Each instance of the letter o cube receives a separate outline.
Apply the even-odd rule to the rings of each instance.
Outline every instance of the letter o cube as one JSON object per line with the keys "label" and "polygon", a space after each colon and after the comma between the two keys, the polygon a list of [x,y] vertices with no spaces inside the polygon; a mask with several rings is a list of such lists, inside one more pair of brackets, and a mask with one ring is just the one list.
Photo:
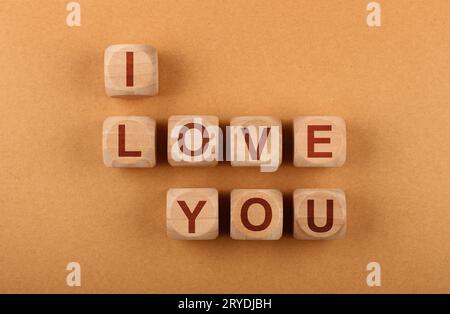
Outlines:
{"label": "letter o cube", "polygon": [[231,213],[230,234],[233,239],[240,240],[277,240],[281,238],[283,229],[283,198],[280,191],[271,189],[236,189],[231,192]]}
{"label": "letter o cube", "polygon": [[169,164],[173,166],[216,166],[218,163],[220,128],[219,130],[219,119],[215,116],[199,116],[180,115],[176,116],[171,116],[168,121],[168,138],[167,151]]}

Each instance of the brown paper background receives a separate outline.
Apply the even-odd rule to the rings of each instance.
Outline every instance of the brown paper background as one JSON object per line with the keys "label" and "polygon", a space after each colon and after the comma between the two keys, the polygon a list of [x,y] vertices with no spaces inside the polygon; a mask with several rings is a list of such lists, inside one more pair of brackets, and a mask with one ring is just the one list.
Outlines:
{"label": "brown paper background", "polygon": [[[369,28],[366,23],[366,1],[235,1],[120,1],[80,0],[83,24],[79,29],[66,26],[66,1],[0,1],[0,104],[1,140],[0,191],[0,292],[93,292],[204,293],[397,292],[450,292],[450,182],[449,178],[450,130],[450,1],[382,1],[382,28]],[[168,116],[176,114],[215,114],[225,126],[234,115],[275,115],[283,120],[285,161],[277,173],[261,173],[256,169],[232,168],[226,163],[214,168],[171,168],[166,161],[165,144]],[[287,220],[292,209],[292,190],[299,188],[341,188],[346,192],[348,203],[348,234],[343,241],[310,242],[293,240],[290,225],[281,241],[266,242],[232,241],[227,231],[229,214],[229,192],[234,188],[275,188],[284,192]],[[148,43],[159,49],[161,95],[152,98],[116,99],[106,97],[103,84],[103,51],[108,45],[118,43]],[[153,169],[110,169],[103,166],[101,145],[102,121],[110,115],[146,115],[158,120],[158,166]],[[214,187],[220,189],[221,235],[217,241],[170,241],[165,234],[165,192],[172,187]],[[346,119],[348,134],[348,160],[343,168],[294,168],[292,164],[292,118],[298,115],[338,115]],[[82,288],[66,287],[66,264],[74,260],[82,264]],[[382,265],[382,288],[369,288],[366,284],[366,265],[373,260]]]}

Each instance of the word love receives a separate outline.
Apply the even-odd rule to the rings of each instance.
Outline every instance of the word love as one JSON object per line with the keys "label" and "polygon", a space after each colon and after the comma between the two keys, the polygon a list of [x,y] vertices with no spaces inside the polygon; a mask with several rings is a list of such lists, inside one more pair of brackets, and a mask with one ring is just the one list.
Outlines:
{"label": "word love", "polygon": [[[279,119],[268,116],[242,116],[231,119],[230,125],[225,127],[225,136],[219,126],[219,117],[211,116],[171,116],[168,121],[167,152],[169,165],[176,166],[215,166],[220,161],[230,161],[233,167],[246,167],[257,166],[264,172],[272,172],[278,169],[282,161],[282,124]],[[103,156],[104,164],[109,167],[154,167],[156,163],[156,124],[153,119],[143,116],[114,116],[106,119],[103,125]],[[346,127],[345,122],[342,118],[330,116],[304,116],[295,118],[293,122],[294,138],[294,156],[293,160],[296,167],[338,167],[344,164],[346,157]]]}
{"label": "word love", "polygon": [[[180,240],[204,240],[217,239],[219,232],[219,214],[218,191],[212,188],[196,188],[170,189],[167,193],[167,204],[166,213],[167,233],[170,238]],[[302,240],[325,240],[340,239],[344,237],[346,232],[346,199],[343,191],[335,189],[296,189],[293,194],[293,224],[294,238]],[[231,192],[230,229],[231,238],[238,240],[277,240],[281,238],[283,231],[283,198],[280,191],[269,189],[236,189]]]}

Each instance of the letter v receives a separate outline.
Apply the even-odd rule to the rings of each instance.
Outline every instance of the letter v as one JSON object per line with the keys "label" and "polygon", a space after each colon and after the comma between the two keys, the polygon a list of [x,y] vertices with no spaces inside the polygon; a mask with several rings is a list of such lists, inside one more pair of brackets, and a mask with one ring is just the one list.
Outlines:
{"label": "letter v", "polygon": [[265,145],[271,129],[270,127],[264,128],[264,129],[258,142],[256,149],[251,138],[248,129],[244,127],[245,128],[241,129],[244,136],[245,142],[248,148],[249,152],[250,155],[253,160],[260,160],[260,158],[261,152]]}

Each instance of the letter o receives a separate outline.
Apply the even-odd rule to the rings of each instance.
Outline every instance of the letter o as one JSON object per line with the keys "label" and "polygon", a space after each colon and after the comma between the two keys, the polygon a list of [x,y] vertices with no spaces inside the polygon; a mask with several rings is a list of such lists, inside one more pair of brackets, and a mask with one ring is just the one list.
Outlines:
{"label": "letter o", "polygon": [[[270,205],[265,199],[261,198],[250,198],[242,205],[241,212],[241,219],[242,223],[248,230],[255,231],[261,231],[266,229],[270,224],[272,220],[272,210]],[[259,225],[255,225],[250,222],[248,218],[248,211],[251,205],[258,204],[264,208],[265,212],[265,218],[263,222]]]}
{"label": "letter o", "polygon": [[[210,137],[209,139],[209,134],[206,128],[202,124],[194,123],[188,123],[183,126],[183,130],[179,134],[178,140],[179,146],[181,152],[185,153],[185,149],[189,151],[191,157],[202,155],[203,153],[206,149],[209,143]],[[196,150],[192,150],[186,147],[185,138],[185,134],[190,130],[197,130],[201,132],[202,136],[202,143],[201,147]]]}

